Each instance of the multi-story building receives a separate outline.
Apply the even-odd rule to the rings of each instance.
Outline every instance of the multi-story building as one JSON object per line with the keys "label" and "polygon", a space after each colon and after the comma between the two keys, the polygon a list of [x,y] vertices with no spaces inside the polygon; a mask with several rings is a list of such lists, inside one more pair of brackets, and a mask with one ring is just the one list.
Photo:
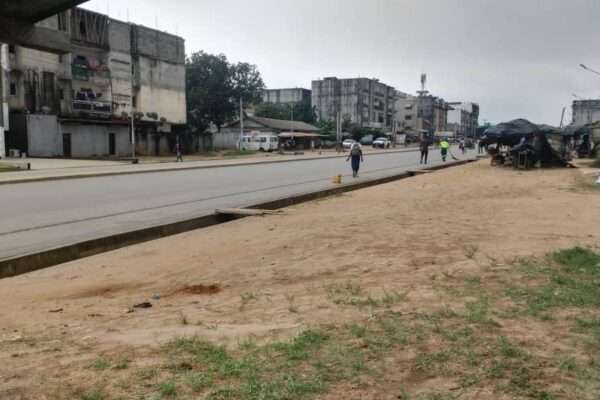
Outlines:
{"label": "multi-story building", "polygon": [[446,131],[447,127],[449,106],[443,99],[430,95],[424,92],[420,92],[419,95],[415,96],[402,93],[397,94],[399,98],[396,104],[396,116],[399,129],[408,132],[419,133],[426,132],[430,134]]}
{"label": "multi-story building", "polygon": [[573,102],[572,106],[573,124],[577,126],[589,124],[594,123],[600,121],[600,100],[577,100]]}
{"label": "multi-story building", "polygon": [[263,91],[263,102],[268,103],[282,104],[305,103],[311,104],[311,90],[300,88],[291,88],[287,89],[267,89]]}
{"label": "multi-story building", "polygon": [[0,44],[0,159],[5,157],[6,153],[5,140],[5,131],[9,129],[8,123],[9,119],[8,108],[8,61],[8,46],[4,44]]}
{"label": "multi-story building", "polygon": [[333,77],[312,81],[312,105],[315,109],[318,120],[335,121],[337,113],[341,113],[343,120],[361,127],[384,129],[392,127],[395,116],[396,90],[392,87],[382,83],[376,79],[359,78],[351,79],[340,79]]}
{"label": "multi-story building", "polygon": [[10,68],[8,102],[11,112],[11,129],[7,137],[7,145],[36,156],[89,157],[126,156],[132,153],[131,126],[134,126],[137,153],[156,154],[169,150],[173,128],[186,124],[185,64],[184,40],[179,37],[141,26],[114,20],[105,15],[76,8],[45,20],[45,26],[67,32],[71,43],[71,53],[60,55],[21,47],[9,46]]}
{"label": "multi-story building", "polygon": [[479,105],[475,103],[463,102],[452,102],[447,104],[451,107],[448,112],[448,130],[453,131],[457,136],[476,137],[479,124]]}

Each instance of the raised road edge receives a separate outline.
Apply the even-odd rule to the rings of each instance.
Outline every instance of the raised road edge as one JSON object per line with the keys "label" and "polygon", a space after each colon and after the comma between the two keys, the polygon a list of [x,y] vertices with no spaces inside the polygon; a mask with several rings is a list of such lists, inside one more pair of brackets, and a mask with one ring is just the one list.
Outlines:
{"label": "raised road edge", "polygon": [[[236,219],[245,218],[212,214],[176,222],[90,240],[12,258],[0,260],[0,279],[9,278],[83,258],[119,249],[125,247],[227,222]],[[290,196],[246,207],[245,208],[274,210],[330,196],[396,181],[415,176],[416,172],[407,171],[399,174],[334,187],[322,190]],[[475,159],[471,159],[439,165],[427,169],[433,171],[466,164],[475,161]]]}

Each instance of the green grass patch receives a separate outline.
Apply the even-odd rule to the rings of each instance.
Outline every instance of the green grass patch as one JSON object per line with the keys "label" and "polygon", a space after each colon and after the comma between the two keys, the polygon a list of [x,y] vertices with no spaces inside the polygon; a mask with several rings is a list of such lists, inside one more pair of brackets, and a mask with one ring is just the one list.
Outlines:
{"label": "green grass patch", "polygon": [[107,370],[111,368],[111,362],[103,358],[99,358],[92,363],[91,368],[96,369],[94,370],[102,371]]}
{"label": "green grass patch", "polygon": [[159,392],[162,397],[173,397],[177,395],[177,387],[175,382],[171,381],[167,381],[160,384],[158,388]]}
{"label": "green grass patch", "polygon": [[384,290],[382,296],[374,296],[366,292],[359,286],[348,282],[344,284],[334,284],[326,286],[327,295],[330,301],[337,305],[346,306],[353,306],[361,308],[367,307],[378,308],[384,307],[389,308],[407,299],[408,293],[403,293],[396,291],[390,291]]}
{"label": "green grass patch", "polygon": [[535,279],[544,278],[544,284],[529,286],[515,286],[507,289],[506,294],[516,300],[525,301],[528,307],[528,312],[534,315],[540,315],[546,311],[558,308],[588,308],[600,306],[600,255],[588,249],[577,247],[571,249],[559,251],[549,256],[545,261],[535,265],[529,264],[523,267],[526,274]]}
{"label": "green grass patch", "polygon": [[100,388],[96,388],[90,391],[86,392],[84,392],[79,398],[82,400],[104,400],[108,399],[108,397],[104,390]]}
{"label": "green grass patch", "polygon": [[234,157],[249,156],[254,155],[258,152],[250,150],[249,150],[236,150],[232,151],[227,151],[223,153],[223,157]]}
{"label": "green grass patch", "polygon": [[3,164],[0,164],[0,173],[7,172],[13,172],[20,171],[21,169],[17,167],[12,166]]}

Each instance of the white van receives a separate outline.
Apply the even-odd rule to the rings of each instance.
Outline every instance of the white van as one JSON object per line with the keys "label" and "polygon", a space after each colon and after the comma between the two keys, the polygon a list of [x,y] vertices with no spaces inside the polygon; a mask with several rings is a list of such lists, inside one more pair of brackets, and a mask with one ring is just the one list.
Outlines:
{"label": "white van", "polygon": [[279,144],[279,138],[274,135],[257,135],[255,136],[243,136],[239,146],[240,150],[261,151],[266,152],[270,152],[278,150]]}

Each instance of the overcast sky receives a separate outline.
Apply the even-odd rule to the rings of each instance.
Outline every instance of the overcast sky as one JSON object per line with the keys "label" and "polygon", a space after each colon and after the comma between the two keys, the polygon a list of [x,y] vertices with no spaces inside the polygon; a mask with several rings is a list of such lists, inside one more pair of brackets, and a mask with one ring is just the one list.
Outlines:
{"label": "overcast sky", "polygon": [[580,62],[600,71],[600,0],[271,0],[92,0],[84,7],[118,18],[179,34],[185,38],[187,53],[203,50],[212,53],[223,53],[232,61],[245,61],[258,65],[268,88],[310,87],[311,80],[327,76],[350,77],[374,77],[405,92],[413,93],[418,90],[420,72],[428,73],[428,90],[449,101],[472,101],[481,104],[482,119],[495,123],[521,117],[540,123],[558,125],[563,106],[570,106],[574,94],[584,98],[600,98],[600,77],[580,69]]}

